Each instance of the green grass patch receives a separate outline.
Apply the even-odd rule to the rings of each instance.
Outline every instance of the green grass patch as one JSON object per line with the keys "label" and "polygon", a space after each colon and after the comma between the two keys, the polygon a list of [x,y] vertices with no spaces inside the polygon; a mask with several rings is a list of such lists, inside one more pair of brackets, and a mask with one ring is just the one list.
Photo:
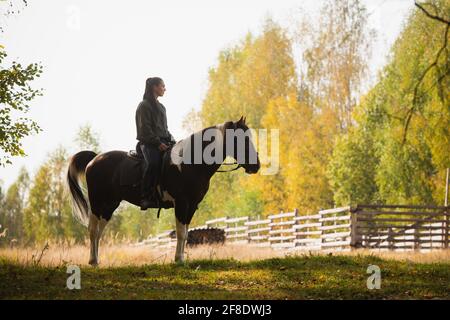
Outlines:
{"label": "green grass patch", "polygon": [[[67,275],[65,266],[55,267],[29,266],[20,265],[4,259],[0,261],[0,298],[5,299],[430,299],[435,298],[450,299],[450,263],[426,264],[387,260],[371,256],[302,256],[243,262],[232,260],[194,260],[184,265],[168,264],[106,268],[81,267],[81,290],[70,290],[66,288]],[[366,282],[369,275],[365,272],[370,264],[378,265],[381,269],[381,289],[367,290]]]}

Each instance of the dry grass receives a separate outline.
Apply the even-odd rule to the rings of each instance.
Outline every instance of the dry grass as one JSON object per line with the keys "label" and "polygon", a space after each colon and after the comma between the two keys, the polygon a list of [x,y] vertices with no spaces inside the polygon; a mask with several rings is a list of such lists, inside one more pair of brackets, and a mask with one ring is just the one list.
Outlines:
{"label": "dry grass", "polygon": [[[59,266],[69,264],[86,265],[89,258],[89,247],[77,245],[51,245],[44,251],[44,247],[28,248],[0,248],[0,257],[12,262],[23,265]],[[186,249],[186,257],[188,261],[203,259],[211,260],[232,259],[244,262],[278,257],[310,255],[325,255],[330,254],[325,252],[288,252],[266,248],[258,248],[246,245],[238,245],[229,244],[225,245],[215,245],[201,246]],[[100,263],[101,267],[139,266],[153,264],[168,264],[174,261],[175,248],[159,249],[153,249],[147,246],[134,246],[123,244],[125,245],[100,245]],[[335,252],[331,255],[360,256],[376,256],[386,260],[397,260],[418,263],[450,262],[450,250],[437,250],[430,252],[397,252],[359,249],[355,251]]]}
{"label": "dry grass", "polygon": [[361,255],[365,256],[370,255],[379,257],[385,260],[393,260],[410,262],[415,263],[427,263],[450,262],[450,250],[448,249],[435,250],[427,252],[411,251],[400,252],[396,251],[389,251],[361,249],[356,250],[344,253],[337,253],[338,255],[341,254],[352,256],[357,255]]}
{"label": "dry grass", "polygon": [[[250,299],[254,300],[275,299],[449,299],[450,251],[436,251],[428,253],[410,252],[381,252],[362,250],[334,253],[330,256],[326,252],[290,254],[265,248],[257,248],[246,245],[205,246],[187,249],[188,264],[178,265],[173,263],[174,248],[156,250],[145,246],[135,247],[128,245],[109,245],[104,243],[101,247],[100,268],[86,266],[89,254],[88,246],[59,245],[50,244],[48,249],[36,248],[0,249],[0,299],[178,299]],[[66,285],[68,276],[65,264],[78,264],[82,270],[82,290],[67,290]],[[367,266],[377,264],[382,269],[382,286],[380,290],[367,290]]]}

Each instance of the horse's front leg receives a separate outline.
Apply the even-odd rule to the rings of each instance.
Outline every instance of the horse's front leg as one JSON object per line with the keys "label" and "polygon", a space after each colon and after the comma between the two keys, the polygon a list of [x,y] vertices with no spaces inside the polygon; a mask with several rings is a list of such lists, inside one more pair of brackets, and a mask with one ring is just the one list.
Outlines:
{"label": "horse's front leg", "polygon": [[178,263],[183,263],[184,261],[184,251],[187,239],[188,233],[188,225],[183,223],[179,221],[177,217],[176,218],[176,227],[177,243],[175,257],[175,262]]}

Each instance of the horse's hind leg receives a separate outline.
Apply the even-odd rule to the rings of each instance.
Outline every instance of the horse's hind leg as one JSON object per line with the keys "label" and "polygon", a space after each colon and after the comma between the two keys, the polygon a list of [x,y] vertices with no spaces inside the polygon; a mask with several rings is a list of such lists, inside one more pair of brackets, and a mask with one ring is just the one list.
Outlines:
{"label": "horse's hind leg", "polygon": [[115,203],[110,203],[97,207],[93,207],[90,216],[89,226],[90,238],[90,243],[91,247],[90,252],[90,257],[89,264],[93,266],[98,265],[98,254],[99,242],[105,228],[114,211],[118,206],[120,202],[113,202]]}
{"label": "horse's hind leg", "polygon": [[99,220],[97,216],[92,213],[90,213],[89,223],[88,227],[90,238],[90,255],[89,264],[95,267],[98,263],[97,247],[96,249],[97,244],[96,240],[99,228]]}

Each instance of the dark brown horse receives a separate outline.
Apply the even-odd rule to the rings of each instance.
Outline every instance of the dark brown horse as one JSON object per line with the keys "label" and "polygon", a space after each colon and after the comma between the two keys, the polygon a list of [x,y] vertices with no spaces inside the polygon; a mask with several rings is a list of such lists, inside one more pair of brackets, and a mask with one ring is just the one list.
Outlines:
{"label": "dark brown horse", "polygon": [[[195,212],[208,190],[211,177],[215,174],[227,156],[234,158],[238,167],[243,167],[248,174],[257,173],[260,167],[260,162],[245,120],[241,117],[237,122],[229,121],[222,124],[206,128],[175,144],[163,158],[163,171],[157,188],[163,197],[163,208],[175,208],[177,242],[175,262],[184,262],[184,249],[188,231],[188,227]],[[67,179],[74,206],[74,215],[89,229],[91,246],[89,264],[98,265],[98,252],[99,240],[106,225],[122,200],[128,201],[136,206],[140,206],[140,191],[141,163],[123,151],[111,151],[99,154],[89,151],[81,151],[74,155],[70,160]],[[79,185],[78,179],[81,174],[85,174],[89,201],[87,201]],[[202,157],[210,150],[215,161]],[[227,135],[231,133],[244,132],[244,138],[238,141],[242,135]]]}

